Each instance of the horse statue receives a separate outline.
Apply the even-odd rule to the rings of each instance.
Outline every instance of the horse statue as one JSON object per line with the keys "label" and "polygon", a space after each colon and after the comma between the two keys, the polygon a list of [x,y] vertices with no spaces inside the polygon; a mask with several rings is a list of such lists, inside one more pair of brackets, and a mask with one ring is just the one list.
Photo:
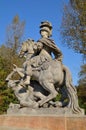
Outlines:
{"label": "horse statue", "polygon": [[[30,66],[31,72],[31,77],[38,81],[40,84],[49,94],[40,100],[39,99],[38,103],[40,107],[44,104],[50,101],[55,98],[58,94],[58,88],[60,88],[64,86],[65,86],[65,89],[67,93],[68,99],[68,103],[67,107],[71,109],[73,112],[74,113],[82,113],[82,109],[79,107],[78,102],[77,92],[75,87],[74,87],[72,83],[72,79],[71,74],[68,68],[59,61],[55,59],[53,59],[52,61],[51,57],[49,57],[51,60],[46,62],[43,62],[40,66],[36,67],[32,66],[32,65]],[[41,57],[44,52],[48,56],[47,51],[42,49],[41,54],[40,52],[37,56],[37,53],[35,50],[36,43],[33,42],[35,41],[30,40],[23,42],[19,55],[21,56],[25,56],[23,55],[27,54],[26,56],[30,58],[26,58],[29,60],[27,61],[34,59],[32,58]],[[16,67],[18,72],[23,74],[21,75],[24,75],[24,73],[23,73],[25,70],[26,65],[28,65],[26,60],[23,67],[24,68],[20,69]],[[20,71],[21,70],[23,71]]]}

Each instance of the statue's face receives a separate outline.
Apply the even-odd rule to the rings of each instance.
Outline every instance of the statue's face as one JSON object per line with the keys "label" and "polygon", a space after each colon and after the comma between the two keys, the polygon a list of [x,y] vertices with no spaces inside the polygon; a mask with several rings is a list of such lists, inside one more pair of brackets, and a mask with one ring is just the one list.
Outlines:
{"label": "statue's face", "polygon": [[47,38],[49,37],[49,33],[46,31],[45,30],[41,30],[41,36]]}

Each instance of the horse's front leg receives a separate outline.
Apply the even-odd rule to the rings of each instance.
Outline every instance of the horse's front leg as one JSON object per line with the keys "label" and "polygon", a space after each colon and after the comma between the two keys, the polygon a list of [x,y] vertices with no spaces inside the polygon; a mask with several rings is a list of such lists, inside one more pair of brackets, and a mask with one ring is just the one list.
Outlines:
{"label": "horse's front leg", "polygon": [[50,94],[41,100],[39,102],[39,106],[41,106],[47,102],[48,102],[57,96],[58,92],[56,91],[54,86],[53,83],[49,83],[48,81],[44,81],[42,84],[42,87],[47,90]]}
{"label": "horse's front leg", "polygon": [[20,68],[16,66],[18,65],[13,64],[13,67],[14,65],[13,71],[18,73],[20,76],[20,77],[24,77],[24,68]]}
{"label": "horse's front leg", "polygon": [[15,75],[15,71],[12,71],[6,78],[6,79],[4,80],[9,81],[13,75],[14,73]]}
{"label": "horse's front leg", "polygon": [[24,69],[22,68],[17,68],[16,71],[20,76],[21,77],[23,78],[25,76],[24,71]]}

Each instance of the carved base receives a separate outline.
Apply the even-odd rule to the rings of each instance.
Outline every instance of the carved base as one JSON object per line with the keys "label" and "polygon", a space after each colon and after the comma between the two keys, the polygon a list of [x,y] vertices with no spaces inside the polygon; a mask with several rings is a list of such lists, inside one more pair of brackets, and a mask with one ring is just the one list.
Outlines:
{"label": "carved base", "polygon": [[33,108],[35,109],[26,107],[20,108],[20,105],[18,104],[13,104],[13,105],[11,108],[10,106],[8,110],[7,111],[8,116],[10,114],[17,114],[22,115],[23,114],[34,115],[38,115],[36,116],[41,115],[84,115],[84,110],[82,109],[81,108],[82,112],[83,113],[78,114],[80,113],[76,114],[74,114],[71,109],[70,109],[66,107],[62,108],[58,107],[54,108],[53,107],[49,108]]}

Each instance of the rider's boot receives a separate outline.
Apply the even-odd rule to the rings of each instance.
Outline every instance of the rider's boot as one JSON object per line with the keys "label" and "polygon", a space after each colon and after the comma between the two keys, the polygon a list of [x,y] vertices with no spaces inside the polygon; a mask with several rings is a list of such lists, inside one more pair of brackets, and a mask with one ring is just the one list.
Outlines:
{"label": "rider's boot", "polygon": [[26,73],[26,78],[24,83],[26,84],[24,85],[29,85],[30,84],[30,80],[32,73],[32,69],[30,63],[28,62],[25,73]]}

